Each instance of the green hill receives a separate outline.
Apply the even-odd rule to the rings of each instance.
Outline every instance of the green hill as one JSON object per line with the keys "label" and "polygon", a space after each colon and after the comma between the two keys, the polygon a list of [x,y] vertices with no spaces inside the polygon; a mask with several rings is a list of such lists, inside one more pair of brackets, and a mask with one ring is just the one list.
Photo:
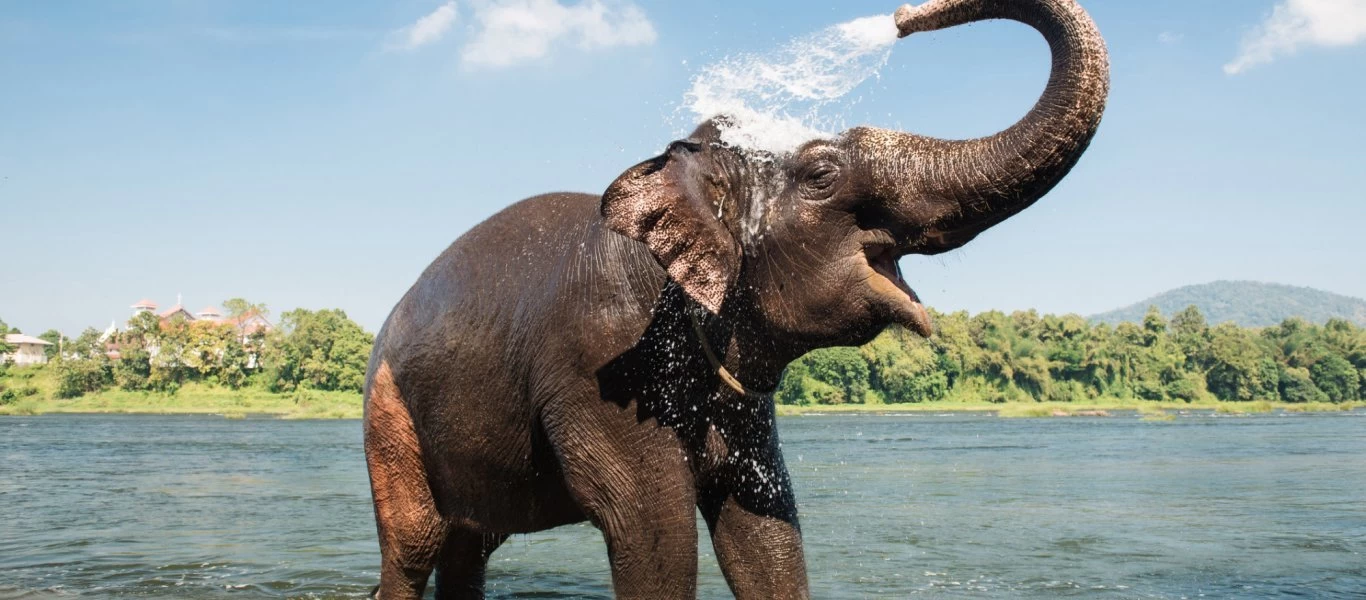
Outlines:
{"label": "green hill", "polygon": [[1201,310],[1211,324],[1231,321],[1245,327],[1261,327],[1275,325],[1290,317],[1299,317],[1311,322],[1321,324],[1332,318],[1346,319],[1360,326],[1366,326],[1366,301],[1311,288],[1249,281],[1219,281],[1211,283],[1181,287],[1128,306],[1089,317],[1092,322],[1118,323],[1124,321],[1141,322],[1148,307],[1156,305],[1164,315],[1170,316],[1193,304]]}

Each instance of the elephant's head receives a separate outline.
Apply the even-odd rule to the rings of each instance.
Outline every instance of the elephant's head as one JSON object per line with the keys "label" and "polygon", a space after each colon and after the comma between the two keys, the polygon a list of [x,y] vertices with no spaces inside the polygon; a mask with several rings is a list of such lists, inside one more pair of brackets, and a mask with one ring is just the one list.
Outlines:
{"label": "elephant's head", "polygon": [[687,139],[673,142],[663,154],[627,170],[607,189],[601,210],[611,228],[645,244],[670,275],[693,299],[714,313],[738,315],[763,324],[767,334],[799,349],[865,342],[888,324],[898,323],[928,337],[932,330],[927,311],[900,273],[897,259],[909,253],[936,254],[960,247],[985,230],[1024,209],[1048,192],[1075,164],[1098,128],[1108,92],[1108,54],[1093,22],[1074,0],[933,0],[919,7],[902,6],[893,17],[902,36],[987,19],[1013,19],[1033,26],[1045,36],[1053,55],[1052,71],[1042,98],[1020,122],[990,137],[959,141],[935,139],[898,131],[858,127],[830,139],[812,140],[791,153],[775,155],[734,148],[721,141],[724,116],[703,124]]}

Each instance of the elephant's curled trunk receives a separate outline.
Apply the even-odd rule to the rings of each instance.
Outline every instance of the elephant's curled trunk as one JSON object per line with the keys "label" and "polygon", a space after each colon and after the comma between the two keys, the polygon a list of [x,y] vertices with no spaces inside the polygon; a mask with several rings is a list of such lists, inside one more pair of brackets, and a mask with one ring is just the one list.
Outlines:
{"label": "elephant's curled trunk", "polygon": [[1052,189],[1077,161],[1098,129],[1108,93],[1109,75],[1107,51],[1095,24],[1075,0],[932,0],[918,7],[902,6],[894,17],[901,36],[988,19],[1010,19],[1026,23],[1041,32],[1052,50],[1052,68],[1045,92],[1030,112],[1013,126],[990,137],[968,140],[941,140],[908,133],[861,127],[847,132],[867,169],[873,195],[884,200],[899,222],[921,224],[912,241],[915,252],[936,253],[959,247],[986,229],[1025,208]]}

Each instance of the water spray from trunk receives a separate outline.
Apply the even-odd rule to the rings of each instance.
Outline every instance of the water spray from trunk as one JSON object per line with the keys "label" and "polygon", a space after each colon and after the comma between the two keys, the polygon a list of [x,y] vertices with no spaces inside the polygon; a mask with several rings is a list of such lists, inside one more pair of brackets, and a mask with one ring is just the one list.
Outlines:
{"label": "water spray from trunk", "polygon": [[690,124],[722,114],[730,116],[730,123],[722,132],[722,140],[737,147],[777,153],[789,152],[810,139],[834,137],[844,126],[842,115],[853,102],[846,98],[849,93],[877,73],[886,63],[899,33],[890,15],[879,15],[852,20],[797,38],[772,51],[728,57],[702,68],[692,81],[684,102]]}

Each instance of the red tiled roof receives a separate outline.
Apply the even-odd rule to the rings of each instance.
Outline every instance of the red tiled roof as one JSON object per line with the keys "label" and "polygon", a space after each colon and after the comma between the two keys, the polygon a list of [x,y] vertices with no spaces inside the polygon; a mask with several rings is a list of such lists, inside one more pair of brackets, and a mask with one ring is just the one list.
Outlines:
{"label": "red tiled roof", "polygon": [[169,318],[177,313],[183,311],[188,314],[188,310],[187,312],[182,305],[176,304],[170,308],[162,312],[157,315],[163,319]]}
{"label": "red tiled roof", "polygon": [[146,308],[151,310],[155,310],[158,306],[157,304],[149,299],[142,299],[129,308]]}
{"label": "red tiled roof", "polygon": [[195,314],[204,315],[210,315],[221,316],[222,312],[218,308],[211,306],[202,309]]}

